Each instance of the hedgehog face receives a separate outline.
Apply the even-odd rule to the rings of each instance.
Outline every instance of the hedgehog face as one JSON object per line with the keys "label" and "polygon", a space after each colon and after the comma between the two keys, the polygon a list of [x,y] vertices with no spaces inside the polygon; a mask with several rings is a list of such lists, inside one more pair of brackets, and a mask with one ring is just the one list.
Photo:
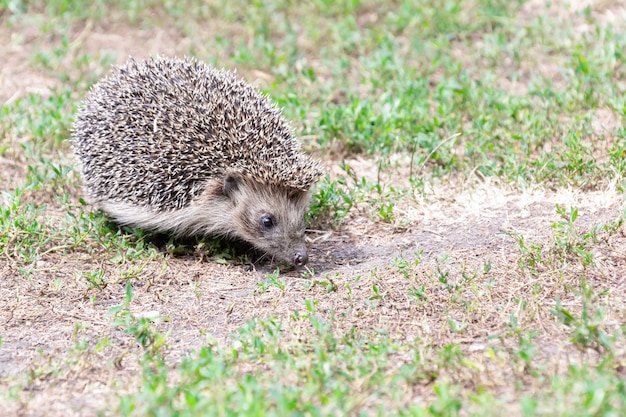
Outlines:
{"label": "hedgehog face", "polygon": [[308,203],[308,192],[265,185],[239,177],[230,175],[225,178],[223,192],[233,202],[235,214],[233,234],[265,252],[275,260],[286,262],[297,267],[301,267],[305,265],[308,259],[307,249],[305,241],[305,225],[304,216]]}

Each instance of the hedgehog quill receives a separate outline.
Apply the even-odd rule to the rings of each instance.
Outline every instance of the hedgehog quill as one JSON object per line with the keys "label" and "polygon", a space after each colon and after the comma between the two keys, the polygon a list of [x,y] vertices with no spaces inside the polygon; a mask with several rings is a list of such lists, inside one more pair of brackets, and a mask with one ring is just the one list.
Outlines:
{"label": "hedgehog quill", "polygon": [[78,112],[70,140],[80,166],[84,192],[87,199],[119,224],[169,233],[175,236],[203,235],[242,239],[277,260],[300,267],[306,264],[308,257],[306,244],[304,215],[308,205],[310,188],[323,173],[322,165],[303,153],[291,127],[278,108],[256,88],[226,71],[216,69],[194,59],[156,57],[139,62],[132,59],[93,86]]}

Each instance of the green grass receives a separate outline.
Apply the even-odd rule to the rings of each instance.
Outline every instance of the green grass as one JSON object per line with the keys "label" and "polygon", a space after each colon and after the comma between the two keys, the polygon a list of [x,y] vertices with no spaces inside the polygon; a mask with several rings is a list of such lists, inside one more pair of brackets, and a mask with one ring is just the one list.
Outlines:
{"label": "green grass", "polygon": [[[46,78],[52,89],[7,93],[0,105],[0,260],[26,290],[2,302],[17,310],[23,297],[40,291],[41,305],[63,296],[72,280],[82,285],[80,294],[66,300],[70,305],[87,300],[114,333],[93,336],[78,320],[67,349],[48,353],[43,347],[24,378],[0,369],[1,400],[40,410],[32,399],[90,368],[114,374],[125,360],[131,382],[108,382],[108,407],[97,405],[90,413],[151,416],[256,415],[543,416],[617,416],[626,414],[624,300],[614,266],[623,261],[623,212],[602,223],[573,205],[556,204],[554,222],[541,219],[524,231],[504,230],[516,247],[504,257],[499,248],[476,259],[441,247],[405,253],[402,239],[414,230],[431,230],[433,241],[444,233],[414,219],[408,212],[435,204],[433,188],[450,187],[449,205],[455,194],[478,183],[504,184],[516,193],[569,189],[588,194],[614,188],[623,194],[626,165],[626,33],[589,8],[563,15],[532,11],[521,1],[348,0],[216,2],[150,0],[77,2],[0,0],[0,26],[29,73]],[[130,37],[167,27],[164,42],[179,54],[193,55],[218,67],[237,68],[239,74],[257,83],[284,111],[308,151],[335,168],[314,187],[307,222],[316,232],[335,231],[333,242],[345,252],[369,245],[369,237],[398,237],[388,264],[346,261],[344,269],[304,273],[298,278],[271,271],[242,290],[250,295],[248,306],[231,300],[225,322],[234,309],[245,324],[222,338],[210,336],[175,357],[175,318],[140,316],[142,308],[167,309],[168,296],[193,281],[198,297],[217,297],[201,288],[203,275],[179,277],[199,261],[233,265],[234,253],[211,241],[167,242],[164,249],[142,230],[119,229],[81,200],[80,181],[67,139],[81,98],[125,51],[91,45],[80,34],[121,32]],[[135,296],[160,280],[174,283],[148,302]],[[534,229],[550,229],[550,237],[541,241],[527,235]],[[0,355],[7,344],[10,327],[0,328]],[[289,312],[279,307],[291,297],[303,298]],[[215,279],[228,282],[228,269]],[[123,301],[112,301],[123,286]],[[28,314],[39,317],[38,303]]]}
{"label": "green grass", "polygon": [[[323,320],[316,314],[314,301],[307,301],[305,310],[294,311],[287,325],[275,317],[264,321],[252,320],[238,332],[231,345],[222,346],[210,341],[198,351],[191,354],[176,368],[167,365],[160,353],[152,350],[152,339],[164,337],[144,327],[127,327],[144,344],[148,332],[150,351],[143,360],[143,389],[135,395],[123,397],[118,410],[123,415],[360,415],[445,416],[461,415],[461,409],[468,415],[498,415],[506,398],[499,399],[489,389],[495,382],[482,373],[486,367],[509,368],[517,374],[510,383],[522,389],[532,377],[540,394],[535,396],[520,395],[518,411],[525,415],[612,415],[626,406],[625,385],[610,353],[599,366],[571,365],[563,374],[551,378],[549,372],[536,365],[534,338],[537,332],[523,332],[513,326],[511,334],[499,336],[502,344],[519,343],[519,347],[508,350],[496,345],[477,359],[464,357],[463,348],[454,343],[435,348],[424,340],[399,341],[380,329],[365,331],[353,328],[341,333],[333,330],[337,319]],[[416,385],[421,386],[422,395],[432,398],[428,403],[420,401],[413,390]]]}

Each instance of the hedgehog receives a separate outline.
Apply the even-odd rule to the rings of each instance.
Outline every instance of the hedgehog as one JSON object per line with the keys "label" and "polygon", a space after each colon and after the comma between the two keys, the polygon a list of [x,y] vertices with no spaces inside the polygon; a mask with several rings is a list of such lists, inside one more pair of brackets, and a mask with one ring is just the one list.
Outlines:
{"label": "hedgehog", "polygon": [[138,62],[131,57],[126,64],[113,68],[112,72],[93,86],[78,111],[70,140],[75,155],[79,163],[85,198],[118,224],[160,232],[179,237],[202,235],[245,241],[275,261],[298,267],[304,266],[308,259],[305,237],[305,217],[311,187],[323,173],[322,164],[303,153],[292,128],[278,107],[256,88],[229,71],[216,69],[193,58],[154,57]]}

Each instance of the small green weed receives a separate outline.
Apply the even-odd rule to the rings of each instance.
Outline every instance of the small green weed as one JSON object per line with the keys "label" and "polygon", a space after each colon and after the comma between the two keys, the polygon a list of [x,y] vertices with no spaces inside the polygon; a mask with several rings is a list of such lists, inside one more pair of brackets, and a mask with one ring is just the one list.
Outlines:
{"label": "small green weed", "polygon": [[259,294],[262,293],[267,292],[270,287],[277,287],[280,291],[284,291],[286,286],[286,281],[284,277],[280,278],[280,270],[276,269],[273,273],[268,273],[266,280],[257,284],[257,288],[255,292]]}
{"label": "small green weed", "polygon": [[147,359],[150,360],[158,358],[161,350],[166,349],[166,341],[167,335],[162,334],[155,329],[153,323],[157,319],[166,321],[169,319],[162,317],[138,317],[130,312],[130,306],[133,300],[133,293],[131,281],[127,280],[126,287],[125,298],[123,304],[109,308],[107,314],[113,317],[113,324],[124,328],[125,333],[132,335],[136,341],[143,349]]}
{"label": "small green weed", "polygon": [[581,259],[583,265],[588,266],[592,265],[594,261],[594,254],[587,249],[593,244],[598,243],[597,233],[602,227],[595,227],[589,232],[583,233],[579,233],[575,227],[575,223],[578,217],[578,208],[572,208],[568,211],[563,207],[557,204],[556,209],[557,214],[561,217],[561,220],[551,225],[555,230],[554,241],[555,249],[563,255],[573,255]]}
{"label": "small green weed", "polygon": [[537,267],[543,262],[542,253],[543,246],[541,243],[533,242],[527,243],[526,238],[521,234],[514,231],[503,231],[506,235],[511,237],[517,241],[521,256],[518,261],[520,268],[531,271],[533,274],[537,274]]}
{"label": "small green weed", "polygon": [[357,200],[353,192],[347,189],[345,179],[340,178],[336,181],[331,181],[330,177],[326,176],[319,181],[312,196],[307,217],[308,222],[314,226],[326,219],[330,219],[330,225],[337,228],[342,219],[346,216]]}
{"label": "small green weed", "polygon": [[589,349],[593,349],[599,352],[611,351],[613,347],[614,342],[606,329],[605,316],[605,307],[599,304],[599,299],[603,294],[596,294],[591,286],[584,277],[581,277],[580,289],[577,295],[581,298],[582,304],[582,309],[579,314],[570,311],[564,307],[559,299],[556,300],[555,308],[551,310],[551,313],[558,318],[560,322],[571,330],[570,334],[570,338],[572,342],[577,348],[583,352]]}

